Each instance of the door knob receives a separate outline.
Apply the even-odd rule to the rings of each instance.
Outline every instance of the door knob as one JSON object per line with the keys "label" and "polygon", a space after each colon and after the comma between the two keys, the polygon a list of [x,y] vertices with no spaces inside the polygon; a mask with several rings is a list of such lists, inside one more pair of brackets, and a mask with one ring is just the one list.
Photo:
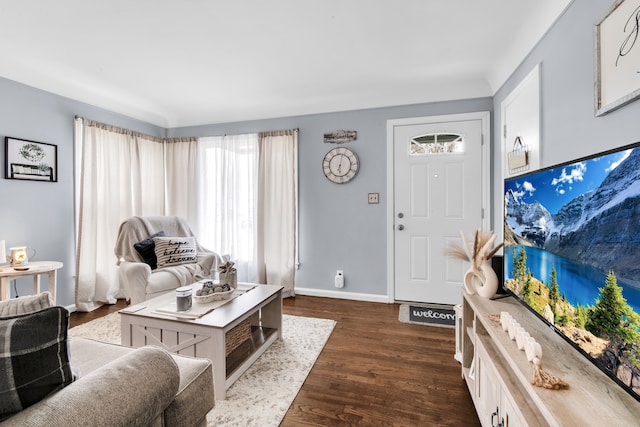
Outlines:
{"label": "door knob", "polygon": [[397,229],[401,231],[404,230],[404,225],[400,224],[401,225],[398,225]]}

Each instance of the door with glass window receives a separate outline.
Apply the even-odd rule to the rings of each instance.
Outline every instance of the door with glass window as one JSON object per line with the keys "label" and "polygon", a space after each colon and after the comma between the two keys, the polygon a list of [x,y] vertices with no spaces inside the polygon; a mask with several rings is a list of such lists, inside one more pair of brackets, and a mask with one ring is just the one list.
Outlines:
{"label": "door with glass window", "polygon": [[393,126],[394,204],[393,209],[394,297],[395,301],[403,301],[454,304],[460,303],[463,275],[469,264],[446,256],[445,251],[449,243],[461,244],[460,231],[470,238],[476,229],[483,227],[484,192],[489,190],[483,187],[483,123],[482,119],[464,120],[452,120],[449,115],[446,120],[420,123],[398,124]]}

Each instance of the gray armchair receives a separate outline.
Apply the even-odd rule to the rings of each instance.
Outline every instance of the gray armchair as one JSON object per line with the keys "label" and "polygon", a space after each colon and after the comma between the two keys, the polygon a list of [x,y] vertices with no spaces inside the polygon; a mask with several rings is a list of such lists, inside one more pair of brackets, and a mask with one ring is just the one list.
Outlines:
{"label": "gray armchair", "polygon": [[196,241],[197,261],[194,263],[154,268],[153,262],[144,259],[134,245],[138,244],[161,232],[168,237],[195,237],[187,222],[183,218],[172,216],[153,216],[149,217],[132,217],[125,220],[121,223],[115,247],[115,253],[119,267],[119,278],[124,288],[125,296],[132,304],[136,304],[169,291],[210,277],[217,267],[221,259],[218,254],[204,248]]}

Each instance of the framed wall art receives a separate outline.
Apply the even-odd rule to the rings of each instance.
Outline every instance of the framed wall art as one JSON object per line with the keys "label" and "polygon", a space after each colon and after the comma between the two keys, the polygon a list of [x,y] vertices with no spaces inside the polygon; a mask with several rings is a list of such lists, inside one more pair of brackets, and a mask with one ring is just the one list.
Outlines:
{"label": "framed wall art", "polygon": [[9,137],[5,137],[5,179],[33,180],[38,181],[57,182],[57,146],[52,144],[26,140]]}
{"label": "framed wall art", "polygon": [[640,94],[640,41],[639,37],[640,15],[640,0],[617,0],[613,6],[601,20],[596,24],[594,33],[595,39],[595,106],[596,116],[600,116],[623,106],[639,98]]}

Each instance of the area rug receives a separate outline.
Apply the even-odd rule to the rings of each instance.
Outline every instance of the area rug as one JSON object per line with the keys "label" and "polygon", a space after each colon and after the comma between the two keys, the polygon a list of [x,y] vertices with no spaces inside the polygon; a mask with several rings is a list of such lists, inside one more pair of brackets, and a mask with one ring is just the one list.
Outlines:
{"label": "area rug", "polygon": [[[336,322],[332,320],[283,315],[283,339],[275,342],[227,391],[225,401],[217,401],[214,408],[207,416],[207,426],[250,426],[263,427],[279,425],[298,392],[332,332]],[[113,313],[103,317],[73,328],[69,332],[69,337],[85,337],[113,343],[120,343],[120,324],[119,313]]]}
{"label": "area rug", "polygon": [[409,323],[452,328],[455,327],[455,323],[456,317],[454,309],[451,305],[428,304],[401,304],[399,311],[399,321],[406,323]]}

